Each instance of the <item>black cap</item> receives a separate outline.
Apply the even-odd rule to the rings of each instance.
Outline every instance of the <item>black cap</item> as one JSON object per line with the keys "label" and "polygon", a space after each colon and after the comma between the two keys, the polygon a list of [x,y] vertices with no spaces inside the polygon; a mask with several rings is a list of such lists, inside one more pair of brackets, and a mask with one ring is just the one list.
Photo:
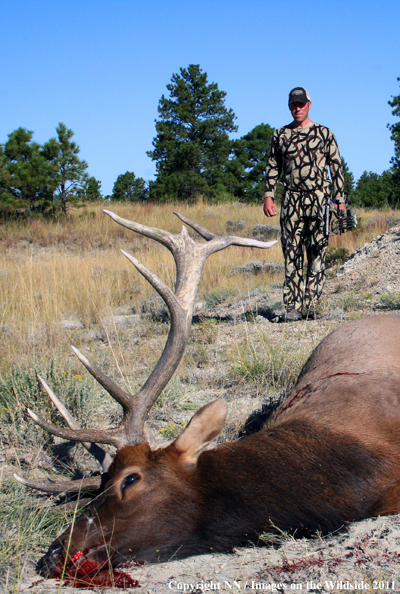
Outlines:
{"label": "black cap", "polygon": [[296,102],[306,103],[310,101],[310,97],[307,91],[307,90],[302,87],[296,87],[290,91],[288,103],[290,104]]}

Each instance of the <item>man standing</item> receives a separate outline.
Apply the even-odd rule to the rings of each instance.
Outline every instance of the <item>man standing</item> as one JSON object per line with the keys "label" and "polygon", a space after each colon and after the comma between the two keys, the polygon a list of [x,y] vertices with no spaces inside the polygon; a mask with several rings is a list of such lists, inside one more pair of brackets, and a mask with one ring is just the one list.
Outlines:
{"label": "man standing", "polygon": [[[289,106],[293,119],[292,123],[275,131],[272,139],[270,156],[266,169],[266,180],[264,198],[264,213],[268,218],[277,215],[273,199],[277,182],[282,173],[283,190],[280,221],[281,227],[281,239],[285,262],[285,275],[283,298],[287,313],[281,317],[281,321],[297,321],[312,314],[323,287],[329,231],[326,218],[331,198],[330,183],[333,187],[333,201],[337,203],[341,211],[345,213],[344,196],[344,181],[339,150],[333,133],[327,128],[311,121],[309,117],[311,102],[308,92],[303,87],[296,87],[289,93]],[[304,249],[306,250],[308,266],[305,278],[303,273],[304,257]],[[331,181],[326,170],[329,166]]]}

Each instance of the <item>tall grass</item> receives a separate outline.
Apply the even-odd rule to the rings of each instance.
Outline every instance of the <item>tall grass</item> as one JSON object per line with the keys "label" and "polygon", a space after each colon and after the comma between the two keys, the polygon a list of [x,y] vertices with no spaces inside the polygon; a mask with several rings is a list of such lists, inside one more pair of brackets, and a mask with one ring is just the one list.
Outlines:
{"label": "tall grass", "polygon": [[274,392],[280,392],[287,393],[293,385],[309,354],[309,348],[305,349],[302,340],[297,340],[295,344],[290,344],[284,331],[277,341],[273,341],[264,330],[260,330],[251,336],[247,335],[245,341],[232,345],[228,351],[228,357],[232,364],[232,371],[238,377],[256,384],[257,388],[264,389],[270,389]]}
{"label": "tall grass", "polygon": [[[153,290],[120,253],[120,247],[133,253],[147,266],[173,287],[175,271],[172,255],[162,246],[119,226],[103,213],[101,203],[76,211],[66,219],[57,223],[37,221],[25,225],[10,223],[0,227],[0,373],[8,370],[16,362],[27,364],[43,356],[51,357],[54,349],[67,348],[64,328],[71,317],[78,326],[87,329],[101,324],[105,317],[115,314],[119,308],[125,312],[139,312]],[[183,224],[172,213],[177,210],[219,235],[226,234],[228,221],[241,221],[239,235],[251,236],[254,225],[266,222],[259,205],[223,204],[212,206],[200,202],[194,205],[113,204],[108,207],[121,216],[147,225],[179,232]],[[280,243],[267,251],[256,249],[233,247],[213,255],[206,265],[200,289],[200,297],[216,291],[240,295],[247,294],[257,288],[267,292],[269,284],[280,279],[275,275],[230,275],[233,266],[244,264],[250,260],[265,260],[277,263],[282,262]],[[349,253],[387,228],[387,213],[360,211],[361,224],[355,232],[331,237],[331,246],[346,248]],[[278,224],[278,217],[267,222]]]}
{"label": "tall grass", "polygon": [[[28,561],[32,562],[34,558],[38,556],[45,546],[49,545],[54,536],[55,531],[58,531],[69,522],[70,513],[67,509],[61,514],[54,509],[54,497],[48,497],[41,500],[27,498],[26,488],[10,483],[2,485],[0,480],[1,493],[0,502],[0,529],[2,536],[0,543],[0,582],[6,583],[9,587],[9,592],[18,591],[18,584],[21,580],[25,565]],[[40,541],[34,539],[35,534],[40,534]]]}

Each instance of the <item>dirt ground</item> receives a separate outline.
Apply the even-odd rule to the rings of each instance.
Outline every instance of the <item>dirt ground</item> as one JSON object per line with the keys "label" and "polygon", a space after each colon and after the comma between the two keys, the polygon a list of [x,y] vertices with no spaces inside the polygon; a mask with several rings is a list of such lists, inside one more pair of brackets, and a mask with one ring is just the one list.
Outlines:
{"label": "dirt ground", "polygon": [[[140,594],[162,594],[170,592],[188,592],[195,594],[206,592],[332,592],[336,593],[361,592],[400,593],[400,515],[370,519],[349,525],[339,532],[328,537],[296,540],[286,536],[272,546],[240,548],[229,554],[211,554],[155,565],[131,568],[125,571],[141,585],[130,591]],[[283,339],[294,344],[302,343],[309,351],[329,332],[348,318],[379,312],[386,315],[381,298],[381,294],[392,294],[400,291],[400,227],[395,227],[356,252],[349,261],[328,280],[324,300],[324,307],[319,319],[287,324],[271,324],[265,311],[270,307],[259,298],[259,314],[251,324],[244,321],[245,316],[240,317],[240,311],[254,305],[255,295],[251,304],[237,304],[237,317],[220,328],[210,349],[214,353],[203,366],[197,367],[196,373],[213,378],[212,387],[204,381],[203,393],[197,396],[205,401],[213,397],[225,396],[230,406],[230,423],[235,425],[261,403],[263,397],[252,388],[242,385],[240,390],[217,379],[227,371],[227,360],[219,359],[232,334],[267,333],[276,341]],[[21,583],[8,590],[36,594],[60,592],[60,584],[55,580],[44,580],[35,574],[33,565],[26,565]],[[362,303],[358,301],[358,307],[351,308],[349,295],[362,295]],[[276,294],[270,295],[268,303],[279,300],[280,290],[277,286]],[[66,594],[71,594],[79,589],[65,586],[62,591]],[[173,413],[163,422],[180,421]],[[157,417],[152,420],[157,428]],[[223,317],[223,307],[218,314]],[[226,306],[231,313],[234,308]]]}

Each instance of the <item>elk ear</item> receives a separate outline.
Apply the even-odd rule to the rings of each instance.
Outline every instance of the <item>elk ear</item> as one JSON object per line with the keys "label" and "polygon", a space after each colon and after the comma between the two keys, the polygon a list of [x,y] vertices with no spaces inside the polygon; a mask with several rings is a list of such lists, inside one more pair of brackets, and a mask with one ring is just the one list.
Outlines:
{"label": "elk ear", "polygon": [[183,432],[174,443],[174,445],[179,454],[179,461],[188,465],[196,465],[198,456],[203,448],[207,445],[219,434],[223,427],[227,412],[227,404],[223,399],[219,399],[205,405],[196,412]]}

